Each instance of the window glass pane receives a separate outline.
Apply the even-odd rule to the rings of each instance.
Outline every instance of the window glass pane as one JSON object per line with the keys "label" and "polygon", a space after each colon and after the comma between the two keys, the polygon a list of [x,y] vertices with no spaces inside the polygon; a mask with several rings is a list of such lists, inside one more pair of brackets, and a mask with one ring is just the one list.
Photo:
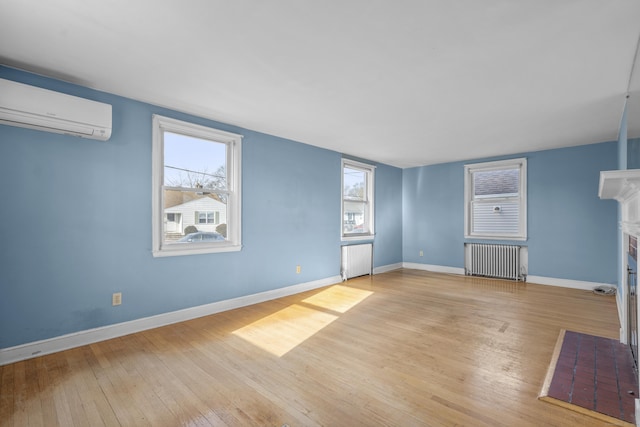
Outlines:
{"label": "window glass pane", "polygon": [[487,171],[477,171],[473,173],[473,177],[474,197],[484,198],[495,197],[500,197],[517,196],[519,192],[520,182],[520,170],[517,168],[510,169]]}
{"label": "window glass pane", "polygon": [[371,165],[361,164],[355,161],[342,160],[342,181],[343,185],[342,210],[342,237],[346,240],[359,239],[365,236],[373,234],[374,226],[374,210],[373,206],[374,202],[374,173],[375,167]]}
{"label": "window glass pane", "polygon": [[363,201],[366,200],[367,191],[366,186],[366,172],[346,167],[344,169],[344,200],[359,200]]}
{"label": "window glass pane", "polygon": [[222,241],[227,238],[227,206],[224,195],[214,194],[204,194],[193,191],[181,191],[164,189],[164,239],[165,243],[203,242]]}
{"label": "window glass pane", "polygon": [[227,189],[226,166],[226,144],[164,131],[164,185],[172,187],[197,188],[216,190],[223,190]]}
{"label": "window glass pane", "polygon": [[505,160],[465,165],[465,238],[503,239],[527,240],[527,191],[526,184],[527,158]]}
{"label": "window glass pane", "polygon": [[344,200],[344,210],[343,233],[347,234],[358,233],[369,233],[368,218],[368,203],[355,201],[350,201]]}
{"label": "window glass pane", "polygon": [[152,236],[153,256],[157,257],[240,251],[242,239],[241,212],[241,159],[242,135],[241,135],[153,114],[153,127],[152,174],[153,178],[152,209],[153,232]]}

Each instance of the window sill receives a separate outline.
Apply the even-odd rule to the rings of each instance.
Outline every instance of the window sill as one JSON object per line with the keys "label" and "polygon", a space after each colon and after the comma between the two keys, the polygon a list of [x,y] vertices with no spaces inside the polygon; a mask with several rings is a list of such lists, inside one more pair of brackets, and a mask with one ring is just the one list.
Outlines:
{"label": "window sill", "polygon": [[373,234],[358,234],[360,235],[355,235],[341,236],[341,241],[370,241],[374,240],[375,235]]}
{"label": "window sill", "polygon": [[169,246],[162,249],[153,251],[153,257],[165,257],[189,255],[195,255],[215,253],[236,252],[241,251],[242,247],[241,245],[217,245],[213,246],[209,245],[204,245],[200,247],[200,245],[196,243],[197,247],[192,247],[190,244],[189,247],[179,247]]}

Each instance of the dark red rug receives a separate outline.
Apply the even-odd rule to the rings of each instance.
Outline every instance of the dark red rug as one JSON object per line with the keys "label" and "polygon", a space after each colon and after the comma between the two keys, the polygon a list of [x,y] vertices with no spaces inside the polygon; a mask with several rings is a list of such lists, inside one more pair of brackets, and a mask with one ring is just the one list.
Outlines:
{"label": "dark red rug", "polygon": [[635,425],[635,400],[638,396],[638,377],[634,370],[632,356],[630,348],[616,340],[562,330],[555,348],[553,358],[539,399],[547,401],[620,425]]}

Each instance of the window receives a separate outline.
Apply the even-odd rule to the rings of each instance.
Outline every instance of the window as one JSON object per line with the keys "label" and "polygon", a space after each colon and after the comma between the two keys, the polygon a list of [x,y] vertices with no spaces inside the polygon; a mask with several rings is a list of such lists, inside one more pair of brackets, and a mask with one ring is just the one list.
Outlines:
{"label": "window", "polygon": [[465,165],[465,237],[512,240],[526,240],[527,236],[526,188],[526,158]]}
{"label": "window", "polygon": [[241,146],[242,136],[161,116],[153,115],[153,140],[152,157],[153,189],[152,200],[153,256],[166,256],[235,251],[241,250]]}
{"label": "window", "polygon": [[215,212],[212,211],[208,212],[196,212],[195,219],[197,223],[202,224],[219,224],[220,212]]}
{"label": "window", "polygon": [[354,240],[360,238],[373,236],[374,232],[374,205],[373,201],[374,189],[374,166],[354,161],[342,159],[342,210],[341,214],[342,228],[342,240]]}

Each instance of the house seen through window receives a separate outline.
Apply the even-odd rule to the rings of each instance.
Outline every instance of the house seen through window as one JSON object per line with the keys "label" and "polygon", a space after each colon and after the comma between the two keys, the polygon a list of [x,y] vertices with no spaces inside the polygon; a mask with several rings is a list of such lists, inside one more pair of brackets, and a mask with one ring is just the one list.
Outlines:
{"label": "house seen through window", "polygon": [[240,249],[240,136],[159,116],[154,117],[154,256],[236,250]]}

